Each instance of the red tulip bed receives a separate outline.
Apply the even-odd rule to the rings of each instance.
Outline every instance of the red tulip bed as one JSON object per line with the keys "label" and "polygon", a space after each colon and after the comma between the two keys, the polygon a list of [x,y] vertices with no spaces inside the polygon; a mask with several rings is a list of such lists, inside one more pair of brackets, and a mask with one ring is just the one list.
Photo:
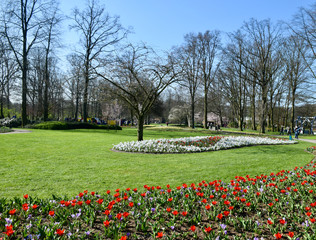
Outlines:
{"label": "red tulip bed", "polygon": [[84,191],[71,198],[64,198],[53,196],[51,200],[35,198],[26,194],[23,198],[7,199],[0,199],[0,239],[303,239],[315,239],[316,233],[316,189],[315,185],[316,167],[315,160],[305,166],[259,176],[237,176],[229,182],[225,183],[221,180],[203,181],[199,183],[185,184],[172,188],[168,186],[151,186],[145,185],[143,189],[130,188],[104,192],[100,193]]}

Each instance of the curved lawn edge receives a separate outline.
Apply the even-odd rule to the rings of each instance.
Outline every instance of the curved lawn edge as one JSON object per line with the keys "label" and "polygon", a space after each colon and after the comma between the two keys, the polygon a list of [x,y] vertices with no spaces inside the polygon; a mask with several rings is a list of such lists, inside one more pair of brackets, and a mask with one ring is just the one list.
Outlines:
{"label": "curved lawn edge", "polygon": [[195,153],[207,152],[214,151],[251,146],[274,145],[282,145],[297,144],[297,141],[265,137],[241,136],[204,136],[200,137],[177,138],[171,139],[156,139],[146,140],[139,142],[134,141],[121,143],[114,145],[111,151],[118,152],[130,153],[163,154],[172,154]]}

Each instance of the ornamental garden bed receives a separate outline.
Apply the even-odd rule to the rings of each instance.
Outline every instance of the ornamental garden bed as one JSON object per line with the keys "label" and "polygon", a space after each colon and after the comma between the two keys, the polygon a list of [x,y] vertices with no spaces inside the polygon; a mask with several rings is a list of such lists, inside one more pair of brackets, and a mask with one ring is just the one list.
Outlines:
{"label": "ornamental garden bed", "polygon": [[289,144],[293,144],[297,143],[296,141],[281,139],[264,137],[236,136],[203,136],[201,137],[189,137],[185,138],[163,139],[157,139],[140,141],[124,142],[113,146],[112,150],[117,151],[139,153],[152,153],[156,154],[160,153],[190,153],[199,152],[214,151],[239,147],[259,145],[266,145]]}
{"label": "ornamental garden bed", "polygon": [[118,189],[112,192],[109,190],[101,193],[84,191],[73,197],[60,197],[54,196],[50,199],[39,199],[25,194],[23,198],[7,199],[0,199],[0,238],[7,239],[159,239],[294,239],[314,239],[316,232],[316,199],[315,190],[316,164],[314,160],[308,164],[291,170],[283,170],[277,173],[263,174],[259,176],[238,176],[226,183],[220,180],[204,181],[197,183],[183,184],[173,188],[168,185],[164,186],[150,186],[146,185],[141,189],[132,188]]}

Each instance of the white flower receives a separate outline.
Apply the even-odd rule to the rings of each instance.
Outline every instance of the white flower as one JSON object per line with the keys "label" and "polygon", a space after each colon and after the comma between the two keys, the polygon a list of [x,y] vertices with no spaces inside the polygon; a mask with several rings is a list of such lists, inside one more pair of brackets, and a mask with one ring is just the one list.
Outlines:
{"label": "white flower", "polygon": [[157,153],[182,153],[195,152],[214,151],[218,150],[244,146],[257,145],[287,144],[292,144],[297,142],[293,141],[279,139],[275,139],[264,137],[247,137],[243,136],[237,137],[230,136],[226,137],[216,136],[203,136],[201,137],[189,137],[185,138],[165,139],[159,139],[139,141],[126,142],[117,144],[113,146],[113,149],[121,151],[130,152]]}

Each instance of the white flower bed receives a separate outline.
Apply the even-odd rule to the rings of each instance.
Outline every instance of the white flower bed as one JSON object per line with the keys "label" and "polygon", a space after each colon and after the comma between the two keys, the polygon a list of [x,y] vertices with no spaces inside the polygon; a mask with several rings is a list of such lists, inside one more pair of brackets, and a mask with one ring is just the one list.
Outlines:
{"label": "white flower bed", "polygon": [[216,136],[218,137],[210,136],[203,136],[201,137],[194,137],[171,139],[159,139],[139,141],[126,142],[115,145],[113,147],[114,150],[129,152],[156,153],[187,153],[198,152],[213,151],[238,147],[244,146],[259,145],[293,144],[298,142],[295,141],[279,139],[275,139],[264,137],[232,136]]}

